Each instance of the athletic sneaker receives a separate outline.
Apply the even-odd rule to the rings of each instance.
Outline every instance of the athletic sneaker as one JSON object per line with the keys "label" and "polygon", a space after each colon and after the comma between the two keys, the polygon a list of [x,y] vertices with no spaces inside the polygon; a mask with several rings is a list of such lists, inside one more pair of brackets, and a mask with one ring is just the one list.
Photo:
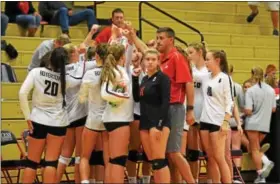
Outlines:
{"label": "athletic sneaker", "polygon": [[255,13],[251,13],[247,18],[247,22],[250,23],[251,23],[258,14],[259,12]]}
{"label": "athletic sneaker", "polygon": [[237,179],[232,181],[234,182],[233,183],[237,184],[241,184],[243,182]]}
{"label": "athletic sneaker", "polygon": [[268,177],[270,173],[274,166],[274,162],[270,161],[269,163],[265,164],[264,165],[262,169],[261,177],[262,176],[264,178]]}
{"label": "athletic sneaker", "polygon": [[266,183],[266,182],[265,178],[264,178],[259,175],[255,180],[254,183]]}
{"label": "athletic sneaker", "polygon": [[279,36],[279,31],[276,29],[273,30],[273,35],[275,36]]}
{"label": "athletic sneaker", "polygon": [[270,144],[268,143],[264,143],[266,144],[263,144],[260,150],[260,152],[264,153],[269,150],[270,146]]}

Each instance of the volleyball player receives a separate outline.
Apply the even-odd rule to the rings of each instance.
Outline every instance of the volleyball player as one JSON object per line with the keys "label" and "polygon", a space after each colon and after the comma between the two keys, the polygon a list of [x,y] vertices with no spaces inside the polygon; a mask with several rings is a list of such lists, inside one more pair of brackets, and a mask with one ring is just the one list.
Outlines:
{"label": "volleyball player", "polygon": [[[89,177],[90,169],[89,162],[92,152],[96,146],[97,141],[99,133],[105,130],[102,120],[102,116],[104,112],[106,106],[106,102],[101,98],[100,91],[100,77],[103,65],[108,54],[108,44],[99,44],[96,49],[96,68],[87,71],[84,76],[79,94],[79,101],[82,103],[88,102],[88,110],[89,110],[86,122],[85,128],[83,129],[81,145],[82,152],[81,157],[80,169],[81,181],[83,183],[89,183]],[[98,159],[96,154],[95,160],[103,161],[103,155],[98,154]]]}
{"label": "volleyball player", "polygon": [[[167,152],[169,161],[174,163],[185,181],[189,183],[193,183],[195,182],[191,173],[188,163],[182,155],[181,152],[181,139],[183,131],[185,114],[185,109],[183,104],[185,100],[185,94],[187,97],[187,108],[186,119],[189,125],[194,124],[193,103],[194,94],[193,90],[193,86],[190,69],[186,60],[178,51],[174,45],[175,32],[170,28],[166,27],[164,28],[159,28],[157,32],[157,49],[161,54],[160,58],[162,71],[170,77],[171,85],[170,113],[170,119],[172,128],[170,134],[167,148]],[[137,48],[143,53],[148,49],[147,45],[134,35],[133,41]],[[173,182],[180,182],[178,172],[174,171],[171,177]]]}
{"label": "volleyball player", "polygon": [[[138,160],[139,149],[140,151],[141,149],[140,132],[139,128],[140,118],[140,106],[139,102],[134,102],[134,121],[130,123],[130,134],[134,136],[130,136],[129,149],[127,164],[126,166],[128,175],[128,182],[131,183],[137,183],[137,175],[136,164]],[[142,173],[143,175],[142,180],[143,184],[150,183],[150,164],[148,161],[147,156],[143,150],[142,152],[143,158]],[[141,63],[142,59],[142,53],[138,51],[136,47],[134,47],[133,50],[131,72],[132,74],[134,69],[142,68],[141,65],[144,65]],[[144,73],[143,68],[141,72],[139,75],[139,82],[140,84],[143,78],[146,74]]]}
{"label": "volleyball player", "polygon": [[[52,51],[49,65],[43,68],[35,68],[29,72],[29,73],[21,87],[19,94],[20,103],[21,109],[27,122],[30,133],[28,140],[29,147],[27,160],[22,182],[25,183],[33,183],[36,176],[36,170],[41,160],[43,151],[45,150],[45,156],[43,164],[45,168],[43,175],[43,183],[56,183],[56,171],[58,160],[66,131],[66,127],[68,123],[65,96],[66,92],[65,65],[68,61],[68,55],[64,48],[57,48]],[[27,97],[33,88],[33,96],[32,100],[33,106],[31,113],[30,111]]]}
{"label": "volleyball player", "polygon": [[251,70],[252,74],[252,77],[254,84],[252,87],[247,90],[245,97],[245,112],[247,116],[246,120],[245,129],[247,133],[250,145],[253,161],[256,167],[258,176],[254,183],[265,183],[265,179],[269,174],[274,165],[273,161],[267,160],[264,164],[262,168],[262,156],[260,150],[260,144],[266,135],[266,134],[270,132],[270,121],[272,113],[276,111],[276,103],[274,90],[270,86],[263,82],[264,75],[263,74],[263,70],[259,67],[255,67]]}
{"label": "volleyball player", "polygon": [[107,58],[101,74],[101,85],[102,83],[101,92],[102,98],[107,101],[107,103],[103,117],[103,120],[105,127],[109,134],[109,155],[110,159],[109,164],[109,182],[118,183],[123,183],[124,177],[124,168],[126,164],[129,140],[130,132],[129,123],[133,121],[133,104],[131,82],[130,77],[130,66],[133,48],[130,41],[126,39],[122,35],[122,31],[113,26],[112,29],[111,45],[109,46]]}
{"label": "volleyball player", "polygon": [[147,50],[144,54],[143,60],[146,70],[147,75],[143,79],[139,87],[139,78],[134,76],[138,76],[140,72],[134,72],[133,83],[133,97],[136,102],[140,101],[140,109],[141,113],[140,122],[140,133],[141,141],[149,159],[152,161],[152,165],[154,173],[154,179],[155,183],[170,183],[170,174],[165,155],[166,148],[171,126],[168,117],[169,110],[170,88],[170,81],[167,75],[163,74],[159,69],[160,64],[159,61],[159,55],[158,51],[154,50]]}
{"label": "volleyball player", "polygon": [[233,100],[231,92],[231,78],[227,75],[228,71],[228,65],[226,55],[223,51],[208,51],[206,57],[206,65],[209,71],[211,72],[208,77],[204,79],[203,88],[204,99],[203,102],[203,108],[200,120],[200,134],[203,146],[208,158],[209,170],[211,170],[211,177],[214,183],[219,183],[221,178],[223,183],[232,183],[230,170],[225,158],[225,147],[227,135],[229,131],[229,120],[232,114],[233,110]]}
{"label": "volleyball player", "polygon": [[67,108],[69,123],[69,125],[67,129],[66,136],[62,149],[57,171],[57,181],[60,182],[66,168],[69,164],[71,160],[72,155],[75,148],[75,181],[80,184],[80,176],[79,169],[81,146],[81,137],[84,126],[86,122],[87,116],[88,111],[86,105],[79,103],[78,96],[78,92],[79,92],[83,77],[86,71],[95,67],[95,62],[92,61],[87,63],[84,59],[85,49],[82,44],[78,47],[72,44],[68,44],[63,47],[67,50],[69,57],[69,63],[66,67],[66,74],[71,80],[73,85],[67,89],[66,94]]}
{"label": "volleyball player", "polygon": [[[200,150],[201,144],[200,146],[199,127],[200,119],[202,111],[203,105],[203,95],[202,86],[203,78],[209,74],[208,70],[206,67],[205,62],[206,54],[206,50],[205,46],[201,43],[197,43],[193,42],[195,43],[190,43],[187,49],[188,57],[189,61],[193,64],[192,70],[193,74],[194,86],[195,93],[194,100],[194,107],[195,123],[192,127],[191,125],[190,128],[188,138],[188,148],[189,146],[188,158],[190,165],[192,173],[196,182],[198,182],[199,168],[199,158]],[[209,169],[208,172],[210,172]]]}

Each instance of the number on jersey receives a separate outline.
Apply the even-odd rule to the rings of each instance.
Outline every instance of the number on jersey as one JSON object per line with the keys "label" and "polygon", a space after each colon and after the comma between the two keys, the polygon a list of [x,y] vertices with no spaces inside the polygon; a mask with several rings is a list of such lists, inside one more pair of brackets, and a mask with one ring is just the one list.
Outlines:
{"label": "number on jersey", "polygon": [[201,88],[201,83],[199,82],[194,82],[194,87],[197,88]]}
{"label": "number on jersey", "polygon": [[47,85],[44,91],[44,95],[45,94],[53,96],[57,96],[58,92],[58,83],[47,80],[45,80],[45,84]]}

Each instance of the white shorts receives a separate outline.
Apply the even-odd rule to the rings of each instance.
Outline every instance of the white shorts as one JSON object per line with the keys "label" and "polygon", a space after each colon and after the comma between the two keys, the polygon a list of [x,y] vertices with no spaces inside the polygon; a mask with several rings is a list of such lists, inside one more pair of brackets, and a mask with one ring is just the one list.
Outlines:
{"label": "white shorts", "polygon": [[[265,2],[267,6],[268,11],[279,11],[279,2]],[[258,6],[260,5],[260,2],[248,2],[249,5]]]}
{"label": "white shorts", "polygon": [[186,122],[185,120],[184,125],[184,129],[185,131],[189,131],[189,126]]}

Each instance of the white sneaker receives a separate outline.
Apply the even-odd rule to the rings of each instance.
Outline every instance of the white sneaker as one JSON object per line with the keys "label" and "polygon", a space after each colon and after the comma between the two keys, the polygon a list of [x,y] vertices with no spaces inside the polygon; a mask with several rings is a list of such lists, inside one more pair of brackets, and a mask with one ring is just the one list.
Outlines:
{"label": "white sneaker", "polygon": [[233,180],[233,183],[237,184],[241,184],[242,182],[238,180]]}
{"label": "white sneaker", "polygon": [[261,176],[264,178],[268,177],[270,173],[274,166],[274,162],[270,161],[268,164],[264,164],[264,167],[263,165]]}
{"label": "white sneaker", "polygon": [[254,183],[257,183],[255,184],[260,183],[266,183],[266,182],[265,178],[264,178],[259,175],[255,180]]}

